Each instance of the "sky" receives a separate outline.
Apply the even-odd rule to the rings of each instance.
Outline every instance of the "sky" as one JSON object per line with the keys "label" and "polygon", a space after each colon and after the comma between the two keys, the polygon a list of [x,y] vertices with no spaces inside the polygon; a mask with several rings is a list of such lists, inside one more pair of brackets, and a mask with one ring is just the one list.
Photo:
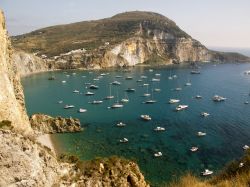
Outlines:
{"label": "sky", "polygon": [[230,49],[237,48],[250,48],[250,0],[0,0],[0,8],[4,11],[6,18],[8,31],[10,35],[17,35],[29,32],[41,28],[53,25],[63,24],[88,20],[92,20],[110,17],[118,13],[137,10],[144,11],[152,11],[162,14],[176,22],[178,26],[190,35],[208,47],[222,47]]}

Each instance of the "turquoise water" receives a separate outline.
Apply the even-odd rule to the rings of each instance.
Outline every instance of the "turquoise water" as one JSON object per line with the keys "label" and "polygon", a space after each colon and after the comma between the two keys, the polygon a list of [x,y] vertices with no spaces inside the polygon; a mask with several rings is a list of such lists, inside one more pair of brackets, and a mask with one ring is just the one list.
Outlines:
{"label": "turquoise water", "polygon": [[[250,100],[249,94],[250,88],[250,76],[244,75],[244,71],[250,69],[250,64],[223,64],[219,65],[208,64],[201,66],[201,75],[190,75],[191,67],[167,67],[159,69],[155,68],[153,72],[149,72],[147,67],[138,67],[131,69],[131,73],[112,69],[105,71],[94,71],[90,73],[86,71],[68,71],[69,77],[66,77],[66,72],[51,72],[33,75],[22,80],[25,93],[27,110],[30,115],[39,112],[54,116],[75,117],[80,119],[85,130],[80,133],[54,135],[60,152],[68,152],[76,154],[85,160],[113,155],[117,155],[136,160],[148,181],[157,186],[163,182],[169,182],[173,177],[177,177],[186,172],[190,171],[197,175],[206,168],[217,171],[229,161],[243,155],[242,145],[250,144],[250,105],[243,104],[246,100]],[[122,109],[107,109],[118,99],[108,100],[99,105],[94,105],[87,103],[95,99],[100,100],[109,95],[109,83],[115,80],[121,82],[121,86],[112,86],[112,93],[120,99],[124,97],[124,90],[129,87],[137,89],[135,93],[128,93],[129,101]],[[141,87],[142,83],[150,83],[149,90],[156,88],[161,88],[161,92],[153,93],[154,98],[159,102],[153,104],[142,104],[147,98],[141,97],[146,91],[146,87]],[[84,87],[86,82],[94,83],[100,87],[94,91],[96,95],[87,97],[83,94],[76,94],[72,91],[76,89],[84,93],[88,90]],[[177,98],[181,100],[180,104],[188,104],[189,108],[185,111],[175,112],[176,105],[167,104],[170,98]],[[211,99],[215,93],[228,98],[225,102],[215,103]],[[145,122],[138,117],[142,114],[149,114],[153,121]],[[161,82],[150,82],[156,73],[160,73]],[[165,132],[154,132],[153,130],[158,125],[166,128]],[[117,141],[125,136],[130,141],[124,145]],[[76,108],[67,110],[63,109],[65,104],[74,104]],[[198,130],[208,133],[205,137],[196,137]],[[114,125],[121,121],[128,125],[123,128],[119,128]],[[110,73],[97,81],[92,80],[102,73]],[[192,153],[188,150],[193,146],[199,146],[198,152]],[[149,77],[142,82],[136,82],[142,74]],[[162,157],[154,158],[153,154],[159,151],[163,153]],[[169,74],[176,74],[178,79],[168,80]],[[77,113],[78,108],[84,108],[89,110],[85,113]],[[207,112],[211,115],[205,118],[201,117],[200,112]],[[54,75],[57,79],[49,82],[48,77]],[[193,86],[184,86],[189,79]],[[177,87],[182,87],[182,91],[172,91]],[[194,98],[198,94],[204,98],[199,100]],[[132,76],[134,80],[124,80],[128,76]],[[63,100],[63,104],[57,104],[58,100]],[[114,78],[119,74],[123,78]],[[60,82],[66,80],[65,85]]]}

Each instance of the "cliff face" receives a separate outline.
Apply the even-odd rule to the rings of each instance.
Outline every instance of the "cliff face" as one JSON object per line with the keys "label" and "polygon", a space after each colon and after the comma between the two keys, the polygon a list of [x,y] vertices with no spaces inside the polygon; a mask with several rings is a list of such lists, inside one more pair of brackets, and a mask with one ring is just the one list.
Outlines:
{"label": "cliff face", "polygon": [[4,17],[2,12],[0,10],[0,107],[0,120],[7,120],[11,121],[14,128],[18,129],[22,131],[27,131],[27,132],[31,130],[26,112],[24,101],[24,97],[21,84],[20,83],[20,79],[15,66],[11,62],[11,53],[12,55],[11,46],[7,34]]}
{"label": "cliff face", "polygon": [[19,73],[21,77],[29,75],[35,73],[43,72],[53,70],[53,65],[52,63],[47,61],[32,54],[26,53],[22,51],[14,51],[12,57],[13,62],[18,70],[18,74]]}
{"label": "cliff face", "polygon": [[88,68],[97,69],[105,67],[122,66],[133,66],[142,63],[149,63],[152,65],[174,63],[215,61],[222,62],[243,62],[250,61],[248,57],[235,53],[222,53],[208,50],[206,47],[183,31],[171,20],[157,13],[134,11],[119,14],[109,18],[93,21],[89,21],[49,27],[34,31],[30,33],[18,36],[12,38],[13,43],[16,48],[31,53],[35,53],[39,56],[55,62],[55,68],[61,69],[80,68]]}

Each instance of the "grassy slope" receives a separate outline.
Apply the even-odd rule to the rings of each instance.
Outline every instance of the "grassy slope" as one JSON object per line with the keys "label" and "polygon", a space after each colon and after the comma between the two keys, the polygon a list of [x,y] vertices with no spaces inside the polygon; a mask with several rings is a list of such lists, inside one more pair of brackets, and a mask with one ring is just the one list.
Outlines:
{"label": "grassy slope", "polygon": [[144,21],[147,21],[146,25],[148,29],[158,29],[170,32],[175,36],[180,37],[189,37],[186,33],[179,28],[175,23],[162,15],[150,12],[145,12],[135,11],[133,12],[127,12],[115,15],[113,17],[100,20],[92,21],[87,21],[63,25],[54,26],[34,31],[30,33],[18,36],[12,38],[12,42],[15,48],[21,49],[28,52],[34,52],[41,51],[41,54],[46,54],[49,56],[54,56],[63,53],[67,52],[74,49],[84,48],[88,50],[92,50],[98,47],[108,41],[111,45],[116,44],[129,38],[139,31],[140,27],[140,23],[145,23]]}

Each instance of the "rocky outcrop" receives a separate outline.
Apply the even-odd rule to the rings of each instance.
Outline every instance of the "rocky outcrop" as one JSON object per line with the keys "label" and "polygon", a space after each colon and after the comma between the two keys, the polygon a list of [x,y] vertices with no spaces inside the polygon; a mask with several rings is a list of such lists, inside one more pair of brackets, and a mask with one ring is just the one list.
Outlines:
{"label": "rocky outcrop", "polygon": [[10,43],[5,26],[5,20],[2,12],[0,10],[0,107],[0,120],[8,120],[12,122],[12,126],[16,129],[27,132],[31,131],[28,118],[25,107],[24,101],[24,97],[19,75],[18,75],[16,66],[12,64],[11,59],[12,52]]}
{"label": "rocky outcrop", "polygon": [[54,118],[50,116],[42,114],[35,114],[30,117],[30,123],[33,130],[43,133],[48,134],[57,133],[76,132],[82,131],[81,125],[79,119],[69,118],[56,117]]}
{"label": "rocky outcrop", "polygon": [[44,72],[53,70],[53,64],[51,61],[45,60],[32,54],[26,53],[22,51],[14,51],[12,57],[13,62],[17,68],[19,73],[21,77],[36,73]]}

